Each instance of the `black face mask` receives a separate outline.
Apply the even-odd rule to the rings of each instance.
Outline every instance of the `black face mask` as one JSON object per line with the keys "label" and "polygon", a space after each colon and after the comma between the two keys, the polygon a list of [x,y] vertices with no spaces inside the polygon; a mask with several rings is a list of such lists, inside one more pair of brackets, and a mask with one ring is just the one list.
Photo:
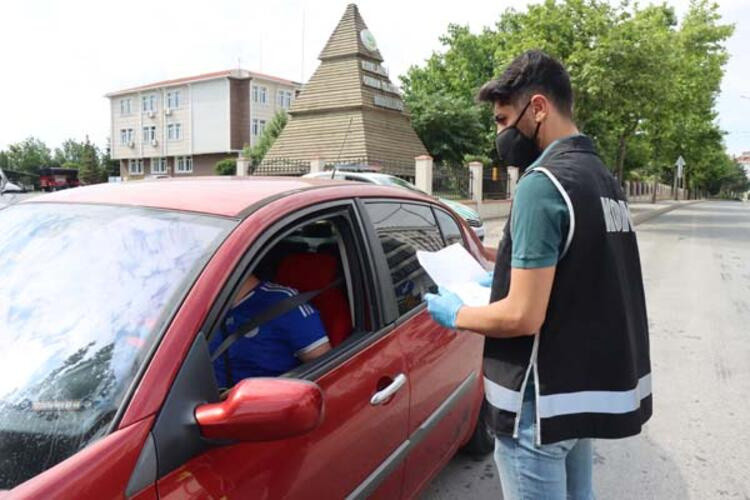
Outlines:
{"label": "black face mask", "polygon": [[530,100],[513,124],[497,134],[495,142],[500,166],[503,167],[511,166],[518,167],[522,172],[538,158],[541,153],[540,149],[536,143],[536,139],[541,123],[538,123],[533,137],[527,137],[517,128],[517,124],[523,116],[530,105]]}

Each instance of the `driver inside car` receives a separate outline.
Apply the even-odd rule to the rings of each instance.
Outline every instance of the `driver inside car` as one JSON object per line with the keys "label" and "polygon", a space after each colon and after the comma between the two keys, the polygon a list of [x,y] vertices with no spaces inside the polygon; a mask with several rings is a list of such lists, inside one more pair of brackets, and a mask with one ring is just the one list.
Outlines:
{"label": "driver inside car", "polygon": [[[329,351],[331,346],[318,311],[308,303],[304,303],[264,323],[236,340],[223,355],[219,356],[213,364],[219,388],[228,388],[238,381],[250,377],[271,377],[280,375],[304,363],[315,359]],[[236,299],[210,343],[210,349],[213,353],[222,342],[244,324],[281,301],[298,295],[295,289],[259,279],[251,274],[242,285]]]}

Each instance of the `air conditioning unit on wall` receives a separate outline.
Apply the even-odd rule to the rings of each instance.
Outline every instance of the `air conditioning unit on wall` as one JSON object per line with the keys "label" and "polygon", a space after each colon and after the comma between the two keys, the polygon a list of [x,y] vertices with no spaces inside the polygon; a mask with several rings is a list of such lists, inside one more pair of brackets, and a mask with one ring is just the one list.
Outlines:
{"label": "air conditioning unit on wall", "polygon": [[151,145],[155,147],[158,145],[158,141],[155,139],[154,138],[151,142]]}
{"label": "air conditioning unit on wall", "polygon": [[172,110],[170,108],[166,108],[164,113],[165,113],[166,116],[170,116],[172,114]]}
{"label": "air conditioning unit on wall", "polygon": [[155,116],[155,112],[153,111],[149,111],[147,114],[148,117],[150,118],[154,118]]}
{"label": "air conditioning unit on wall", "polygon": [[133,148],[134,148],[135,144],[132,140],[131,142],[128,143],[128,147]]}

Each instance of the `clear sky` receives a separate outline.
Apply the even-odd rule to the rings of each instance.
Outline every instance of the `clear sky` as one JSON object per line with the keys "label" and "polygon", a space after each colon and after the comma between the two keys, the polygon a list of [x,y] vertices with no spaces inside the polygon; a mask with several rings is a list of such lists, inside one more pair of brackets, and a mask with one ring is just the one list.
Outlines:
{"label": "clear sky", "polygon": [[[102,147],[109,132],[109,112],[105,92],[166,79],[237,67],[304,81],[316,70],[318,54],[346,8],[348,0],[196,1],[130,0],[122,3],[99,0],[4,0],[0,1],[0,148],[34,134],[53,148],[69,137],[81,139],[86,135]],[[450,22],[469,25],[474,31],[493,24],[506,7],[523,8],[527,0],[490,1],[486,0],[434,1],[359,0],[358,4],[362,15],[377,40],[394,83],[399,84],[398,76],[413,64],[420,64],[434,51],[442,50],[438,39]],[[730,153],[750,150],[750,26],[750,3],[746,0],[720,0],[721,11],[726,21],[736,23],[736,33],[727,46],[731,55],[719,102],[720,124],[728,133],[726,140]],[[682,16],[689,0],[668,0]]]}

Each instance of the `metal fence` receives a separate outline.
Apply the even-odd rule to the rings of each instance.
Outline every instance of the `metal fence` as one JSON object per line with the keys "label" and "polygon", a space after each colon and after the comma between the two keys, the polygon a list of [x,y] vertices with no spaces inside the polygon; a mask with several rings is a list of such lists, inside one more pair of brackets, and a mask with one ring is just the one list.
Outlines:
{"label": "metal fence", "polygon": [[364,172],[376,172],[396,176],[414,184],[415,178],[415,166],[413,162],[409,163],[401,163],[395,162],[374,160],[366,158],[347,158],[324,163],[324,170],[332,170],[334,167],[342,170],[354,170]]}
{"label": "metal fence", "polygon": [[498,166],[491,166],[483,168],[483,178],[482,182],[483,188],[482,198],[486,200],[504,200],[509,198],[509,194],[508,175],[507,168],[503,168]]}
{"label": "metal fence", "polygon": [[377,167],[373,163],[366,158],[346,158],[342,159],[338,159],[334,161],[327,161],[324,165],[324,170],[332,170],[334,167],[338,169],[347,170],[370,171]]}
{"label": "metal fence", "polygon": [[310,162],[302,160],[280,159],[265,159],[258,165],[254,167],[250,165],[249,172],[251,175],[264,176],[300,176],[306,174],[310,171]]}
{"label": "metal fence", "polygon": [[471,170],[467,167],[459,164],[435,163],[433,166],[433,185],[432,187],[433,195],[450,199],[470,199],[472,196],[472,177]]}

